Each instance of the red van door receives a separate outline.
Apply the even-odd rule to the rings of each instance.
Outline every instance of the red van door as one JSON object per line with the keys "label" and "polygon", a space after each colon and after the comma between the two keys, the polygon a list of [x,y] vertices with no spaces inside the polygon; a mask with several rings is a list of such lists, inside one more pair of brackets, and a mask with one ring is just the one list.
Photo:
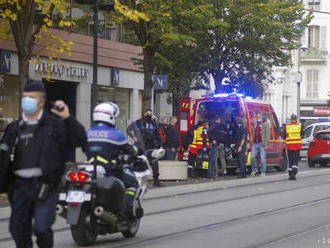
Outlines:
{"label": "red van door", "polygon": [[187,143],[187,136],[190,126],[190,104],[191,99],[189,98],[181,98],[180,101],[180,109],[178,121],[179,131],[179,137],[181,145],[181,147],[178,154],[178,159],[181,160],[183,156],[183,154],[187,149],[189,144],[185,144]]}

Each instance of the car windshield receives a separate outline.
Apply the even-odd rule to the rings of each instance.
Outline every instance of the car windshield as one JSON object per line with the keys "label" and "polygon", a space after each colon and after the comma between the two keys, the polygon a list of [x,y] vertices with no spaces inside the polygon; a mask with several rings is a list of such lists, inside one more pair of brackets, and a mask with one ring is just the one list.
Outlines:
{"label": "car windshield", "polygon": [[316,134],[316,138],[319,140],[330,140],[330,132],[323,132],[325,133],[320,133]]}

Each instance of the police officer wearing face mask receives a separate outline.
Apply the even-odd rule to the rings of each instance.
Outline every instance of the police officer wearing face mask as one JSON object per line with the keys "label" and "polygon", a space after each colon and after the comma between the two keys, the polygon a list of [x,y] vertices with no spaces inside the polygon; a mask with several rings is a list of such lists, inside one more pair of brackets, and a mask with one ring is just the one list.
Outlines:
{"label": "police officer wearing face mask", "polygon": [[[160,148],[162,146],[162,142],[158,129],[157,125],[153,119],[152,110],[148,108],[144,114],[144,117],[136,121],[137,127],[140,129],[145,146],[147,150],[150,149]],[[154,186],[158,187],[162,186],[159,181],[159,168],[158,161],[156,161],[151,163],[152,169],[153,170]]]}
{"label": "police officer wearing face mask", "polygon": [[22,117],[18,120],[13,122],[8,125],[0,142],[0,193],[4,192],[9,193],[11,212],[9,228],[11,234],[18,248],[28,248],[33,247],[32,232],[36,237],[36,242],[39,247],[45,248],[49,248],[53,247],[53,232],[51,228],[55,220],[55,210],[58,197],[56,188],[64,171],[66,159],[67,150],[78,146],[85,147],[87,143],[84,127],[70,115],[67,105],[62,101],[56,101],[51,111],[53,115],[44,111],[45,100],[45,89],[42,83],[34,81],[29,81],[25,87],[21,98]]}

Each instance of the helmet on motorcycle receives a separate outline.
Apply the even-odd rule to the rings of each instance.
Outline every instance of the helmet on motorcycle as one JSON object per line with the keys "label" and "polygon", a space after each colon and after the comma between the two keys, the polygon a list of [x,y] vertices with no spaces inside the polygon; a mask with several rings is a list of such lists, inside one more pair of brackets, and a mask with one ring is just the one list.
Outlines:
{"label": "helmet on motorcycle", "polygon": [[116,122],[116,118],[119,114],[119,108],[117,104],[110,102],[106,102],[98,105],[94,108],[93,115],[93,121],[96,122],[103,122],[108,123],[114,126]]}

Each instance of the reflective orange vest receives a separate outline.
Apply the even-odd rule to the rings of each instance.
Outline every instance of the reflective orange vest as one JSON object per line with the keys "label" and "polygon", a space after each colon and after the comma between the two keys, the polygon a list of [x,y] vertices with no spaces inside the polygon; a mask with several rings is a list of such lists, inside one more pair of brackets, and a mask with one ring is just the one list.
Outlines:
{"label": "reflective orange vest", "polygon": [[[196,155],[199,150],[203,149],[203,130],[207,131],[204,126],[201,126],[194,130],[194,135],[193,140],[189,147],[189,152],[195,155]],[[207,148],[209,148],[209,137],[206,133],[206,137],[205,146]]]}
{"label": "reflective orange vest", "polygon": [[288,150],[299,150],[302,148],[301,135],[301,125],[295,123],[291,123],[286,125],[286,146]]}

